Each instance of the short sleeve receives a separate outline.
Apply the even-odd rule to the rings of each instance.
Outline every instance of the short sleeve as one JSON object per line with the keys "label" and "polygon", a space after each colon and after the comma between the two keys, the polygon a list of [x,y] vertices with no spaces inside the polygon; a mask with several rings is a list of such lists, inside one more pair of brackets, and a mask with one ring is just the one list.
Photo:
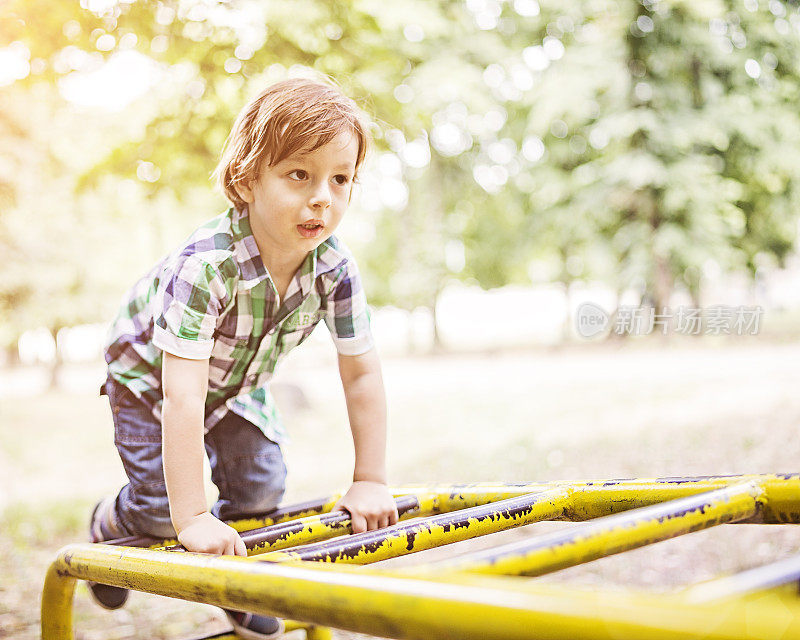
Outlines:
{"label": "short sleeve", "polygon": [[224,277],[219,268],[196,255],[180,257],[162,273],[155,300],[153,344],[159,349],[180,357],[191,359],[204,359],[210,357],[214,342],[214,333],[221,314],[230,300],[232,288],[228,278]]}
{"label": "short sleeve", "polygon": [[370,325],[369,311],[359,272],[354,259],[349,257],[339,271],[333,289],[328,296],[325,322],[330,332],[338,353],[344,355],[359,355],[368,351],[374,346]]}

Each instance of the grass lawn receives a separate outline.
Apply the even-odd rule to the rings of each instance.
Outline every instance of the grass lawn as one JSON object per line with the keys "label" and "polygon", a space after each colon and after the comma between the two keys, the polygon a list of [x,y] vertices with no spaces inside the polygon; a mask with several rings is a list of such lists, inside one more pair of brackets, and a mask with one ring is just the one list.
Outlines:
{"label": "grass lawn", "polygon": [[[645,342],[494,354],[387,359],[383,364],[390,410],[389,472],[393,483],[545,480],[780,472],[800,470],[800,395],[797,391],[800,344],[759,342],[754,339],[735,342]],[[87,368],[69,373],[87,381],[64,390],[2,398],[0,407],[0,637],[37,638],[39,633],[39,594],[47,566],[60,545],[84,539],[87,514],[98,497],[118,489],[125,479],[113,445],[107,402],[94,394],[101,369]],[[669,589],[792,555],[800,546],[800,528],[789,526],[732,525],[694,534],[536,579],[613,587],[630,586],[659,590]],[[353,464],[344,404],[332,358],[317,367],[300,357],[285,364],[276,393],[293,440],[284,448],[289,470],[287,501],[309,499],[346,486]],[[81,582],[75,598],[76,638],[191,638],[225,627],[215,608],[135,593],[124,610],[102,611],[91,602]],[[563,523],[543,523],[454,546],[458,552],[571,525]],[[436,549],[405,560],[428,562],[444,553]]]}

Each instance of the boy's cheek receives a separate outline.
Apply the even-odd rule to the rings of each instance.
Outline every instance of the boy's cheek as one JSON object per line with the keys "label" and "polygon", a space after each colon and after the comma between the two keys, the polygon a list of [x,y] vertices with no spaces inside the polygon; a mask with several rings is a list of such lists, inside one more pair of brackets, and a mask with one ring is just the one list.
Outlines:
{"label": "boy's cheek", "polygon": [[329,222],[326,226],[326,232],[327,230],[326,238],[333,234],[338,227],[344,216],[345,210],[344,212],[345,207],[344,207],[331,218]]}

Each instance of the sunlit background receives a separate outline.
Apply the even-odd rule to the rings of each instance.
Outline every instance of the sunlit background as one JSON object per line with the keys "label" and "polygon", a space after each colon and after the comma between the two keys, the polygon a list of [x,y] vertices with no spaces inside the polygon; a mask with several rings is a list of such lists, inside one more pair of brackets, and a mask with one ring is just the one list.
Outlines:
{"label": "sunlit background", "polygon": [[[368,114],[375,143],[339,233],[357,257],[373,309],[373,328],[384,364],[390,415],[389,470],[392,482],[520,481],[572,478],[797,471],[800,416],[797,364],[800,359],[800,258],[798,254],[800,151],[800,19],[797,3],[778,0],[579,0],[219,1],[10,0],[0,7],[0,636],[38,638],[38,593],[48,560],[60,544],[84,538],[89,508],[125,480],[112,443],[110,414],[96,391],[104,376],[102,350],[105,330],[128,286],[200,224],[228,206],[209,178],[237,111],[268,83],[290,76],[331,75]],[[353,458],[332,345],[323,326],[286,361],[274,387],[292,441],[285,449],[290,471],[287,500],[309,499],[347,486]],[[553,578],[660,588],[685,584],[785,555],[800,542],[789,528],[754,532],[742,526],[560,573]],[[77,629],[82,638],[168,638],[197,636],[220,621],[214,610],[142,596],[117,613],[100,612],[79,589]],[[588,309],[602,326],[582,325]],[[623,322],[627,312],[643,321],[637,326]]]}

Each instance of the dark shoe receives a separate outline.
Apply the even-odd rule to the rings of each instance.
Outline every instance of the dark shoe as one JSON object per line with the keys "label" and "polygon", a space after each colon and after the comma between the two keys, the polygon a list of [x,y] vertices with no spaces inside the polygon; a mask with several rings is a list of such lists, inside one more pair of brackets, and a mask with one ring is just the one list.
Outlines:
{"label": "dark shoe", "polygon": [[[102,607],[111,610],[120,609],[126,602],[129,595],[128,589],[87,581],[88,588],[91,596],[96,603]],[[102,530],[99,524],[95,524],[95,516],[103,501],[100,501],[94,508],[90,520],[90,541],[94,543],[103,541],[102,535],[97,533]]]}
{"label": "dark shoe", "polygon": [[232,625],[234,633],[238,636],[247,640],[266,640],[280,637],[284,631],[284,625],[283,621],[275,617],[227,610],[223,610]]}
{"label": "dark shoe", "polygon": [[89,592],[95,602],[102,607],[106,609],[113,610],[121,608],[127,601],[129,594],[128,589],[88,581]]}

